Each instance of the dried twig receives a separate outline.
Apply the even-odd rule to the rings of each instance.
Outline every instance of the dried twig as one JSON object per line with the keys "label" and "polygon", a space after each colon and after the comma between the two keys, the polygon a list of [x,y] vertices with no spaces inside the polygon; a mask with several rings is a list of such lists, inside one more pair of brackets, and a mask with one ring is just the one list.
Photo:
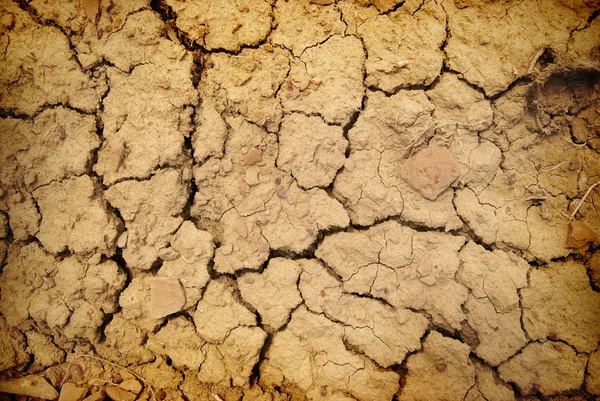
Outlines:
{"label": "dried twig", "polygon": [[546,172],[552,171],[558,168],[565,163],[567,163],[564,161],[557,164],[552,167],[548,168],[545,168],[541,169],[541,171]]}
{"label": "dried twig", "polygon": [[587,142],[585,142],[581,144],[575,143],[571,140],[565,137],[566,136],[561,136],[562,139],[571,144],[574,146],[578,147],[582,147],[587,145]]}
{"label": "dried twig", "polygon": [[596,186],[600,185],[600,181],[599,181],[594,184],[588,188],[588,189],[569,218],[569,221],[573,220],[573,219],[583,204],[585,200]]}
{"label": "dried twig", "polygon": [[527,71],[527,74],[531,74],[539,58],[541,57],[545,50],[545,48],[542,48],[538,50],[532,59],[530,63],[529,67]]}

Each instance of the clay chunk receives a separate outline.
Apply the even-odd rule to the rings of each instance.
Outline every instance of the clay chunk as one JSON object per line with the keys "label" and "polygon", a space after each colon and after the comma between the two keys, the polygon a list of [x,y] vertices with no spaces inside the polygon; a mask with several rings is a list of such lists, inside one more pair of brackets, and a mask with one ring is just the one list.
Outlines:
{"label": "clay chunk", "polygon": [[463,400],[468,391],[475,383],[475,369],[469,358],[469,347],[460,342],[443,336],[438,331],[432,331],[423,343],[423,352],[412,355],[407,359],[407,366],[408,372],[405,385],[399,398],[400,401],[417,400]]}
{"label": "clay chunk", "polygon": [[79,387],[72,383],[66,383],[62,386],[60,394],[59,401],[81,401],[85,396],[87,392],[87,388]]}
{"label": "clay chunk", "polygon": [[578,351],[588,353],[595,350],[600,339],[600,328],[598,317],[600,313],[600,294],[592,289],[585,265],[574,261],[566,262],[550,262],[546,268],[540,268],[532,270],[529,276],[529,286],[521,290],[524,328],[531,339],[541,341],[554,338],[565,342],[572,346]]}
{"label": "clay chunk", "polygon": [[124,381],[119,384],[119,387],[125,390],[135,394],[139,394],[142,390],[143,389],[142,384],[138,381],[134,379],[129,379]]}
{"label": "clay chunk", "polygon": [[561,342],[548,341],[543,343],[533,342],[523,349],[523,352],[501,365],[498,369],[501,378],[507,381],[515,383],[525,395],[537,391],[546,396],[578,388],[583,384],[586,359],[583,355],[579,355],[568,345]]}
{"label": "clay chunk", "polygon": [[110,255],[113,251],[114,246],[118,233],[119,222],[115,215],[106,209],[106,202],[99,190],[97,182],[86,175],[59,182],[55,181],[34,191],[33,194],[37,202],[42,219],[37,236],[41,243],[49,252],[57,254],[68,249],[75,253],[87,255],[97,252],[101,252]]}
{"label": "clay chunk", "polygon": [[118,401],[132,401],[136,399],[136,395],[129,392],[121,388],[117,387],[109,387],[106,389],[106,393],[111,400]]}
{"label": "clay chunk", "polygon": [[211,0],[202,1],[168,0],[166,4],[177,14],[176,26],[190,38],[210,50],[224,49],[230,51],[237,51],[243,46],[255,46],[267,36],[269,31],[272,11],[269,3],[261,0],[252,0],[234,5]]}
{"label": "clay chunk", "polygon": [[307,114],[321,116],[327,124],[347,125],[355,113],[360,110],[365,90],[363,86],[363,72],[365,56],[361,41],[355,37],[334,35],[323,43],[305,50],[300,58],[292,63],[290,73],[279,95],[285,112],[301,112]]}
{"label": "clay chunk", "polygon": [[580,221],[571,221],[569,224],[567,236],[567,248],[572,249],[578,249],[592,242],[596,241],[597,237],[595,232],[591,229],[584,223]]}
{"label": "clay chunk", "polygon": [[417,191],[424,197],[430,200],[434,200],[452,184],[460,175],[459,166],[448,149],[441,146],[434,145],[418,153],[406,161],[403,166],[401,172],[401,176],[411,187]]}
{"label": "clay chunk", "polygon": [[[205,343],[196,331],[194,324],[183,316],[179,316],[171,320],[155,334],[148,339],[147,346],[153,353],[168,357],[172,362],[172,366],[176,368],[186,368],[197,371],[205,360],[205,354],[202,350],[202,347]],[[134,388],[135,384],[123,387],[125,381],[119,385],[126,390],[139,394],[142,387]]]}
{"label": "clay chunk", "polygon": [[[369,359],[362,354],[349,351],[343,342],[344,330],[343,325],[331,321],[322,315],[309,312],[303,304],[292,315],[292,319],[285,329],[274,334],[271,346],[267,352],[265,361],[260,366],[261,380],[270,385],[278,383],[283,378],[307,394],[306,398],[317,401],[357,399],[367,401],[391,400],[398,389],[399,376],[394,372],[381,370]],[[343,392],[350,397],[336,398],[331,396]]]}
{"label": "clay chunk", "polygon": [[275,329],[280,329],[289,319],[291,311],[302,302],[297,286],[298,277],[300,273],[301,269],[298,263],[294,261],[282,258],[276,258],[270,260],[267,267],[263,273],[248,273],[237,280],[239,289],[241,294],[244,299],[257,309],[261,316],[263,323]]}
{"label": "clay chunk", "polygon": [[292,173],[301,187],[308,189],[314,187],[326,187],[330,185],[338,171],[344,165],[347,141],[343,136],[343,131],[341,127],[330,126],[318,117],[295,113],[285,117],[278,135],[280,147],[277,162],[278,167],[285,171]]}
{"label": "clay chunk", "polygon": [[30,375],[22,378],[1,382],[0,383],[0,392],[4,393],[20,395],[50,400],[56,399],[58,395],[57,391],[42,377],[34,375]]}
{"label": "clay chunk", "polygon": [[161,318],[180,311],[183,307],[185,303],[185,295],[179,281],[176,277],[158,277],[150,279],[150,289],[151,295],[150,302],[148,306],[150,311],[150,316],[154,318]]}
{"label": "clay chunk", "polygon": [[591,393],[596,395],[600,395],[600,351],[598,350],[591,354],[588,363],[587,370],[586,383],[586,387],[587,391]]}

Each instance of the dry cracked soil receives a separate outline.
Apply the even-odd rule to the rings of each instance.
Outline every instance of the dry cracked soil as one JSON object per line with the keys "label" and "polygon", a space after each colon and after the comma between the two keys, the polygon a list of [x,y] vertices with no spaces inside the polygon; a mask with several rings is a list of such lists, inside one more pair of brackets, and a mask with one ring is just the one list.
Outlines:
{"label": "dry cracked soil", "polygon": [[597,400],[600,392],[600,0],[0,0],[0,392],[0,400],[121,401],[258,401],[309,400],[536,401]]}

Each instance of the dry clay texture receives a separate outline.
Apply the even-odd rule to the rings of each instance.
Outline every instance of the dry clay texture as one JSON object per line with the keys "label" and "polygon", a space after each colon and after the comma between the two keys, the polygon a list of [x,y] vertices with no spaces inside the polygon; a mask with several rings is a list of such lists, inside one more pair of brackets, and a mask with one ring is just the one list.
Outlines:
{"label": "dry clay texture", "polygon": [[0,394],[0,400],[320,401],[518,401],[594,400],[600,393],[600,0],[0,0]]}

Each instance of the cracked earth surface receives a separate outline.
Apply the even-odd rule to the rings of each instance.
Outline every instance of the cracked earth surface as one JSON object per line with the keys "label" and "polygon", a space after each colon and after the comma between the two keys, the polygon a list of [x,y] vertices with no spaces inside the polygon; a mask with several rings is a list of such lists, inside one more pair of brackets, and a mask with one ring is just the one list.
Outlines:
{"label": "cracked earth surface", "polygon": [[222,401],[345,400],[431,400],[500,401],[593,400],[600,396],[600,27],[599,0],[152,0],[0,0],[0,393],[0,400],[57,399],[62,401],[205,400]]}

